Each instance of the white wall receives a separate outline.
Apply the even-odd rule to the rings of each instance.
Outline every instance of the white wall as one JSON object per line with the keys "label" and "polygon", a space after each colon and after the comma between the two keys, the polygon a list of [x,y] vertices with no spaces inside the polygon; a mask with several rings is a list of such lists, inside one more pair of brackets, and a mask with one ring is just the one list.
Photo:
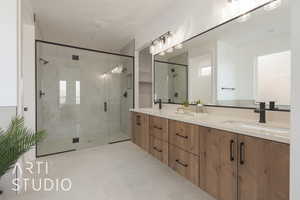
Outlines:
{"label": "white wall", "polygon": [[292,22],[292,40],[291,45],[292,43],[292,102],[291,131],[292,135],[291,142],[291,184],[291,195],[290,200],[300,200],[300,192],[299,188],[300,182],[300,92],[299,88],[300,82],[299,75],[300,77],[300,67],[299,69],[300,61],[300,37],[299,39],[300,32],[300,28],[299,24],[300,14],[299,10],[300,8],[300,0],[292,0],[292,14],[291,18]]}
{"label": "white wall", "polygon": [[18,17],[17,0],[2,0],[0,7],[0,31],[1,35],[0,40],[0,97],[0,106],[17,106],[17,63],[18,57],[17,52],[17,48],[18,42],[17,44]]}
{"label": "white wall", "polygon": [[[232,17],[237,15],[238,13],[224,17],[223,13],[223,9],[228,7],[228,3],[227,5],[228,0],[208,0],[204,1],[194,0],[185,1],[179,0],[174,0],[174,1],[166,11],[167,12],[162,13],[155,18],[145,24],[145,27],[139,32],[135,35],[136,43],[136,49],[140,49],[146,44],[158,37],[162,34],[169,31],[176,33],[174,43],[170,44],[171,45],[178,43],[214,26]],[[241,12],[248,10],[269,1],[270,0],[253,0],[254,4],[245,7]]]}
{"label": "white wall", "polygon": [[211,75],[205,75],[201,74],[201,70],[204,68],[209,67],[213,70],[213,65],[212,61],[213,57],[213,52],[209,50],[211,49],[205,49],[208,50],[203,52],[203,49],[199,48],[194,48],[189,51],[189,62],[188,83],[189,81],[188,87],[189,101],[192,102],[199,100],[200,100],[206,104],[208,104],[213,103],[212,92],[212,72],[211,70]]}

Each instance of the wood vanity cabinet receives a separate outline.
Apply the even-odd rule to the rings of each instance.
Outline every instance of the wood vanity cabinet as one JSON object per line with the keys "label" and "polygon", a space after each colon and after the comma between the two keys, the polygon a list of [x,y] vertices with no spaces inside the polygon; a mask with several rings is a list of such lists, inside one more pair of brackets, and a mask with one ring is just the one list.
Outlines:
{"label": "wood vanity cabinet", "polygon": [[150,116],[150,135],[154,136],[154,137],[164,141],[167,142],[168,142],[168,119],[152,116]]}
{"label": "wood vanity cabinet", "polygon": [[194,155],[194,154],[187,152],[173,145],[169,144],[169,167],[170,167],[177,172],[189,180],[193,183],[198,186],[199,184],[199,157]]}
{"label": "wood vanity cabinet", "polygon": [[220,130],[211,129],[210,131],[203,131],[200,135],[200,151],[202,156],[200,156],[200,187],[219,200],[289,200],[289,145],[252,137],[244,136]]}
{"label": "wood vanity cabinet", "polygon": [[239,156],[238,165],[238,200],[289,200],[289,145],[275,142],[252,137],[238,135],[238,158]]}
{"label": "wood vanity cabinet", "polygon": [[159,160],[164,163],[168,165],[169,152],[168,149],[169,148],[168,143],[164,142],[164,141],[154,137],[155,136],[150,136],[150,151],[151,155],[152,155]]}
{"label": "wood vanity cabinet", "polygon": [[200,137],[199,130],[199,126],[194,125],[182,122],[171,120],[169,122],[169,143],[178,147],[184,150],[199,156],[200,149],[199,146],[199,135]]}
{"label": "wood vanity cabinet", "polygon": [[150,139],[149,128],[149,116],[144,114],[138,113],[134,113],[132,114],[133,118],[133,136],[132,138],[133,142],[142,148],[146,151],[149,152]]}
{"label": "wood vanity cabinet", "polygon": [[191,124],[147,115],[138,113],[133,113],[133,142],[142,148],[186,178],[207,192],[218,200],[289,200],[289,161],[290,149],[289,145],[259,138],[246,136],[239,134],[226,131],[203,127]]}
{"label": "wood vanity cabinet", "polygon": [[237,145],[237,135],[229,132],[201,127],[200,130],[200,153],[201,151],[200,160],[200,188],[206,191],[217,199],[220,200],[237,200]]}

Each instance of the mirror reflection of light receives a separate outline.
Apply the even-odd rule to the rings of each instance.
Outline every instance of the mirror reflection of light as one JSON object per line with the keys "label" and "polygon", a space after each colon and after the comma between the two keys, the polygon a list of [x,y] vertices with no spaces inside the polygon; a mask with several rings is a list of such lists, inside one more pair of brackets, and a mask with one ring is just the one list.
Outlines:
{"label": "mirror reflection of light", "polygon": [[111,70],[113,71],[110,71],[114,74],[121,74],[123,70],[123,66],[121,65],[119,66],[118,66]]}
{"label": "mirror reflection of light", "polygon": [[251,15],[250,13],[246,14],[245,14],[238,18],[237,21],[238,22],[243,23],[241,22],[245,22],[250,19]]}
{"label": "mirror reflection of light", "polygon": [[265,6],[264,7],[265,10],[267,11],[271,11],[279,7],[280,5],[281,7],[282,1],[283,0],[277,0],[273,2],[272,2]]}
{"label": "mirror reflection of light", "polygon": [[202,76],[210,76],[211,74],[212,67],[210,66],[206,67],[203,67],[199,69],[198,75],[199,77]]}
{"label": "mirror reflection of light", "polygon": [[165,54],[165,52],[163,50],[162,52],[158,54],[161,56],[164,56]]}
{"label": "mirror reflection of light", "polygon": [[181,43],[177,45],[176,44],[175,49],[182,49],[183,48],[183,44]]}
{"label": "mirror reflection of light", "polygon": [[172,47],[166,50],[168,51],[165,52],[169,53],[172,53],[174,50]]}
{"label": "mirror reflection of light", "polygon": [[99,76],[101,77],[99,78],[104,79],[108,77],[109,76],[105,73]]}

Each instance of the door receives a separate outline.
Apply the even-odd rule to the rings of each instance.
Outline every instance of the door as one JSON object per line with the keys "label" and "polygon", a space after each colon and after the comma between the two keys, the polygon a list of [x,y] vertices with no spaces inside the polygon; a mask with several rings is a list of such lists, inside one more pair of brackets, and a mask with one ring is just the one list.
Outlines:
{"label": "door", "polygon": [[200,127],[200,146],[201,152],[200,159],[200,187],[219,200],[236,200],[237,189],[237,148],[236,150],[237,142],[237,135],[224,131],[213,129],[209,129]]}
{"label": "door", "polygon": [[238,136],[239,144],[239,156],[238,169],[239,173],[238,178],[238,194],[239,200],[289,200],[289,145],[251,137],[243,136]]}
{"label": "door", "polygon": [[42,43],[37,43],[37,47],[38,55],[36,59],[37,65],[36,99],[37,101],[37,126],[38,130],[45,130],[47,134],[46,138],[40,143],[37,146],[37,155],[40,156],[68,151],[76,149],[79,143],[80,133],[82,126],[81,119],[82,115],[81,108],[82,99],[80,99],[80,95],[82,83],[80,74],[81,70],[81,66],[79,60],[72,59],[72,54],[78,54],[78,51],[68,48],[55,46]]}

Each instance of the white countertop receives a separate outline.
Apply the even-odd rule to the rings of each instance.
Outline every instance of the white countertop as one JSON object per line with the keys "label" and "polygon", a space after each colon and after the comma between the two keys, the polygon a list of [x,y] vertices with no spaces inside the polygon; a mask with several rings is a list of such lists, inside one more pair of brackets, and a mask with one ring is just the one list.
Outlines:
{"label": "white countertop", "polygon": [[[234,118],[230,116],[223,116],[215,114],[207,114],[209,113],[200,114],[193,113],[187,114],[178,114],[172,110],[167,110],[162,109],[162,110],[146,108],[139,109],[132,109],[129,111],[136,112],[146,114],[159,117],[175,120],[197,125],[233,132],[238,134],[260,138],[274,141],[289,144],[290,142],[290,138],[289,127],[285,127],[285,126],[272,123],[263,124],[258,124],[257,121],[250,120],[244,119],[240,119]],[[256,125],[262,126],[266,128],[277,128],[284,131],[281,131],[260,130],[250,127],[244,126],[240,126],[235,123],[231,123],[231,121],[235,122],[239,122]]]}

